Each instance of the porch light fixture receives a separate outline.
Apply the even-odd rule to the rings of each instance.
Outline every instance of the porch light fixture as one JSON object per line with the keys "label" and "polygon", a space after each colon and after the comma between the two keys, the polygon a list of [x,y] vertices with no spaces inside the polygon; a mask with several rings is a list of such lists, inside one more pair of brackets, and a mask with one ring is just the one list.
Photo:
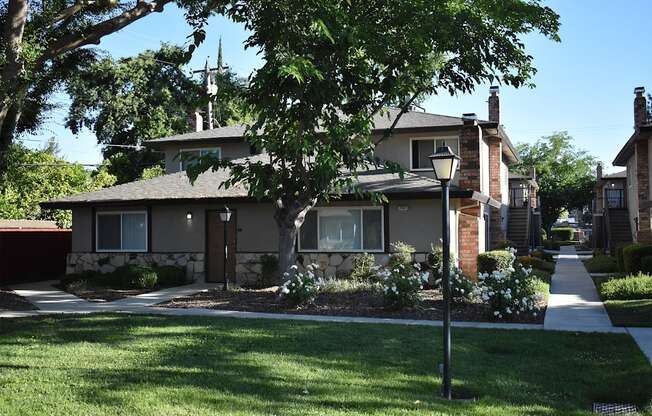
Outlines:
{"label": "porch light fixture", "polygon": [[229,208],[225,206],[223,211],[219,213],[221,221],[223,222],[223,234],[224,238],[223,241],[224,246],[223,261],[223,280],[224,278],[223,290],[226,291],[228,290],[227,262],[228,255],[227,238],[227,225],[231,218],[232,213]]}
{"label": "porch light fixture", "polygon": [[445,399],[452,400],[451,383],[451,300],[450,277],[450,239],[449,232],[450,226],[449,203],[449,182],[454,178],[460,159],[448,146],[438,148],[435,154],[429,156],[436,179],[440,181],[441,185],[442,205],[442,279],[442,288],[444,303],[443,328],[443,348],[444,356],[443,371],[442,395]]}
{"label": "porch light fixture", "polygon": [[190,211],[189,210],[186,214],[186,219],[190,221],[191,219],[192,221],[193,215],[191,211]]}

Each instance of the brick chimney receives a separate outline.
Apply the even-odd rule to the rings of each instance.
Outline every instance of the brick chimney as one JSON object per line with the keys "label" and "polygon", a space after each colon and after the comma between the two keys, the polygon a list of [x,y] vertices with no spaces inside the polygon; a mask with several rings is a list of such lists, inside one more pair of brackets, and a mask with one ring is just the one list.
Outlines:
{"label": "brick chimney", "polygon": [[603,167],[601,162],[598,162],[596,169],[596,176],[598,180],[602,179],[603,175]]}
{"label": "brick chimney", "polygon": [[499,86],[491,86],[489,90],[490,94],[488,101],[488,121],[493,122],[500,124],[500,109],[499,90]]}
{"label": "brick chimney", "polygon": [[645,87],[638,87],[634,89],[635,96],[634,103],[634,114],[635,128],[638,128],[648,123],[647,105],[647,101],[645,97]]}

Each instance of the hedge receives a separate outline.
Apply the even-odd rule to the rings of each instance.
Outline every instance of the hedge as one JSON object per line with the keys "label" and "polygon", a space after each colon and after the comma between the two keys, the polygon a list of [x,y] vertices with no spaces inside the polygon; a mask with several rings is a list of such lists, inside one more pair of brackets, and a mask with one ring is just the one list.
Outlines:
{"label": "hedge", "polygon": [[552,273],[555,269],[555,262],[549,262],[545,260],[532,256],[522,256],[517,259],[523,266],[546,271]]}
{"label": "hedge", "polygon": [[600,286],[600,293],[603,300],[625,300],[648,299],[652,299],[652,276],[644,274],[640,274],[635,276],[630,276],[625,278],[613,279],[603,283]]}
{"label": "hedge", "polygon": [[478,273],[491,273],[494,271],[503,271],[509,268],[513,263],[513,256],[510,252],[502,250],[495,250],[479,254],[477,258],[478,260]]}
{"label": "hedge", "polygon": [[641,258],[652,255],[652,245],[635,244],[631,244],[623,248],[622,253],[623,259],[624,273],[636,273],[642,270]]}
{"label": "hedge", "polygon": [[628,245],[625,245],[621,244],[616,247],[615,252],[616,259],[617,263],[618,271],[623,272],[624,272],[624,265],[623,252],[624,248]]}
{"label": "hedge", "polygon": [[652,274],[652,256],[644,256],[641,260],[641,271],[644,273],[648,274]]}
{"label": "hedge", "polygon": [[575,230],[570,227],[560,227],[556,228],[551,228],[551,236],[553,240],[560,241],[570,241],[574,239]]}
{"label": "hedge", "polygon": [[90,283],[95,286],[109,287],[115,289],[149,289],[159,286],[167,287],[180,285],[186,283],[185,272],[184,268],[173,266],[156,266],[152,267],[139,265],[126,265],[116,268],[112,273],[102,273],[90,270],[75,274],[66,275],[61,278],[60,284],[65,287],[73,283],[83,281]]}

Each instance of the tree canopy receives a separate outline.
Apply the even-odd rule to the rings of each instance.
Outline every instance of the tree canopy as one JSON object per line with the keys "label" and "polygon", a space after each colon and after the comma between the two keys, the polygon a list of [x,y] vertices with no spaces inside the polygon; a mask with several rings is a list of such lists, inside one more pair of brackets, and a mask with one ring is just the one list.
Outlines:
{"label": "tree canopy", "polygon": [[149,14],[162,11],[165,5],[173,0],[129,0],[121,2],[114,0],[60,0],[35,2],[27,0],[6,0],[0,3],[0,20],[3,29],[0,39],[0,144],[0,175],[4,170],[4,162],[8,149],[16,133],[36,128],[42,120],[43,112],[53,105],[49,99],[61,82],[92,58],[93,52],[82,47],[99,44],[103,37],[119,30]]}
{"label": "tree canopy", "polygon": [[566,132],[557,132],[550,136],[544,137],[533,144],[519,144],[518,149],[522,162],[513,169],[522,174],[530,173],[533,167],[536,171],[536,179],[539,186],[538,194],[541,205],[542,224],[548,231],[564,211],[569,211],[573,209],[581,209],[591,204],[595,179],[596,159],[583,150],[577,149],[573,143],[572,137]]}
{"label": "tree canopy", "polygon": [[[205,23],[211,14],[222,14],[245,26],[251,33],[244,46],[260,50],[264,65],[252,73],[244,100],[254,119],[246,134],[247,140],[258,149],[264,149],[270,157],[267,163],[258,159],[238,164],[227,161],[205,160],[189,171],[191,177],[210,167],[229,166],[232,173],[226,187],[239,182],[247,183],[251,196],[272,200],[276,205],[275,219],[279,227],[280,268],[284,272],[295,260],[294,242],[306,212],[318,202],[355,183],[356,172],[366,169],[377,142],[371,136],[373,117],[392,103],[400,103],[404,112],[416,98],[444,91],[454,94],[472,91],[480,82],[498,82],[517,87],[528,85],[535,70],[521,38],[525,33],[538,32],[557,41],[558,14],[536,1],[463,0],[426,2],[409,0],[379,1],[325,1],[281,0],[272,2],[261,0],[212,1],[210,9],[185,2],[188,21],[195,27],[195,44],[203,40]],[[385,164],[392,170],[399,170],[395,164]],[[343,170],[354,174],[342,177]]]}
{"label": "tree canopy", "polygon": [[9,149],[7,160],[8,168],[5,175],[3,188],[0,192],[0,218],[11,219],[40,219],[55,220],[59,226],[69,227],[71,223],[71,211],[59,210],[41,210],[38,203],[54,198],[98,189],[115,184],[115,177],[107,173],[106,169],[102,168],[92,172],[87,171],[79,164],[70,163],[58,155],[58,149],[53,143],[41,150],[31,150],[18,143],[12,145]]}

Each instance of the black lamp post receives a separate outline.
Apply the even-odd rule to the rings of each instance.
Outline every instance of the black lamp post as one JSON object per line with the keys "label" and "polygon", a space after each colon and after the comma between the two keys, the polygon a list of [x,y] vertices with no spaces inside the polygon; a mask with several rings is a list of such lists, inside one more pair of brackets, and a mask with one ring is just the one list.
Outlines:
{"label": "black lamp post", "polygon": [[443,243],[442,252],[443,256],[442,263],[442,283],[444,303],[443,336],[443,346],[444,354],[442,396],[448,400],[452,399],[451,390],[451,302],[450,277],[450,266],[449,205],[449,182],[454,178],[460,159],[457,155],[453,153],[449,147],[445,146],[437,149],[435,154],[429,156],[436,179],[440,181],[442,189],[442,237]]}
{"label": "black lamp post", "polygon": [[223,222],[224,234],[224,242],[223,265],[223,275],[224,281],[223,290],[226,291],[228,290],[227,264],[228,253],[227,238],[227,225],[231,218],[231,212],[226,205],[224,211],[220,212],[220,218]]}

